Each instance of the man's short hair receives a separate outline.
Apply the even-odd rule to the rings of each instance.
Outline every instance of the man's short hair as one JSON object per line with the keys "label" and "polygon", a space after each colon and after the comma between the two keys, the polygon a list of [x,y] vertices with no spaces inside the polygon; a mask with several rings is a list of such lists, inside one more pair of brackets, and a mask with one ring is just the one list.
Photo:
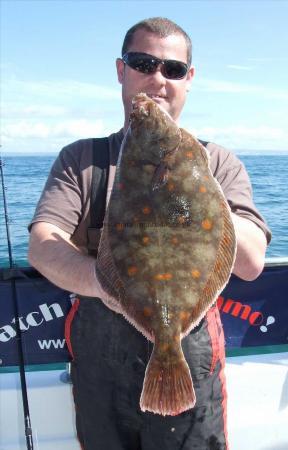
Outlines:
{"label": "man's short hair", "polygon": [[187,63],[190,68],[192,60],[192,43],[190,38],[186,32],[182,28],[172,21],[166,18],[158,17],[145,19],[139,22],[130,28],[127,32],[125,36],[122,48],[122,57],[128,50],[132,43],[134,35],[137,30],[142,29],[148,32],[153,33],[159,36],[159,37],[164,38],[173,34],[179,34],[183,36],[185,40],[187,48]]}

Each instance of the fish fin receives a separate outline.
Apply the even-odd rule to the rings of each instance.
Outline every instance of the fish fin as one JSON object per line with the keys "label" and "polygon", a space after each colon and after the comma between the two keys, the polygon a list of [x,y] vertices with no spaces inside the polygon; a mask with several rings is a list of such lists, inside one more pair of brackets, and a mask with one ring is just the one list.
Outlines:
{"label": "fish fin", "polygon": [[197,140],[196,141],[199,146],[200,151],[202,158],[207,166],[209,165],[210,161],[210,155],[205,147]]}
{"label": "fish fin", "polygon": [[152,180],[152,190],[154,190],[158,189],[167,183],[168,179],[169,170],[166,163],[160,162],[160,164],[156,167]]}
{"label": "fish fin", "polygon": [[102,288],[109,296],[105,299],[101,299],[108,307],[116,312],[121,312],[121,306],[120,301],[123,296],[124,288],[113,260],[109,244],[108,235],[107,229],[104,226],[101,236],[95,269],[97,278],[100,283]]}
{"label": "fish fin", "polygon": [[189,133],[184,129],[180,127],[180,130],[182,134],[182,141],[187,145],[188,143],[191,148],[192,152],[196,150],[197,153],[208,168],[210,161],[210,155],[206,148],[201,144],[201,142]]}
{"label": "fish fin", "polygon": [[223,226],[222,237],[218,245],[217,255],[211,275],[206,284],[203,294],[213,292],[215,300],[217,297],[224,288],[228,282],[234,265],[236,254],[236,249],[237,245],[235,231],[231,216],[230,209],[225,199],[222,199],[221,205],[223,216]]}
{"label": "fish fin", "polygon": [[[217,256],[210,276],[207,280],[206,284],[201,294],[202,301],[198,307],[193,309],[193,317],[190,325],[187,329],[183,330],[183,337],[186,337],[194,327],[198,325],[209,309],[217,299],[220,294],[228,283],[234,265],[236,254],[237,245],[235,231],[230,212],[230,208],[226,200],[224,198],[221,202],[221,206],[223,215],[223,227],[222,234],[217,251]],[[221,189],[220,184],[218,189]]]}
{"label": "fish fin", "polygon": [[136,328],[145,337],[150,341],[154,343],[155,339],[155,338],[153,331],[154,330],[150,330],[149,323],[145,324],[147,326],[146,327],[141,323],[144,322],[142,314],[137,317],[137,314],[135,313],[135,309],[129,308],[129,314],[121,304],[122,307],[120,312],[130,324]]}
{"label": "fish fin", "polygon": [[140,407],[142,411],[148,411],[165,416],[166,415],[174,416],[194,407],[196,399],[189,367],[182,352],[182,358],[177,360],[171,358],[171,362],[167,361],[163,364],[159,358],[155,355],[155,346],[146,370],[144,382],[140,400]]}

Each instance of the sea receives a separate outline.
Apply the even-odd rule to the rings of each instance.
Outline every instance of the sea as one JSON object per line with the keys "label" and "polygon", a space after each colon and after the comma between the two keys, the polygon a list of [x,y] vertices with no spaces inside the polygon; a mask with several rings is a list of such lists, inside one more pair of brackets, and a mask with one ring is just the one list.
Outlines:
{"label": "sea", "polygon": [[[25,155],[11,156],[2,157],[4,164],[3,170],[4,174],[5,194],[8,213],[7,219],[12,252],[13,264],[19,267],[29,266],[27,259],[27,252],[29,235],[27,227],[32,217],[46,179],[56,155],[43,155],[37,156]],[[259,151],[259,154],[238,154],[239,159],[243,161],[251,179],[253,190],[254,202],[261,213],[265,218],[272,232],[273,238],[268,248],[267,257],[288,257],[288,191],[287,187],[288,173],[288,153],[278,154],[263,154]],[[0,268],[9,267],[9,262],[6,225],[4,210],[4,198],[0,179]]]}

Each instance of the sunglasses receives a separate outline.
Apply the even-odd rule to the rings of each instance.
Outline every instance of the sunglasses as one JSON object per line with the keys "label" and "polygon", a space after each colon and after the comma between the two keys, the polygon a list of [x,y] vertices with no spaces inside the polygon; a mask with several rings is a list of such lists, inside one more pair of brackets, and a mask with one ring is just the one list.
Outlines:
{"label": "sunglasses", "polygon": [[174,60],[162,60],[154,56],[145,53],[135,52],[128,52],[123,55],[122,59],[129,67],[142,73],[148,74],[152,74],[156,72],[159,65],[161,64],[161,72],[164,77],[168,79],[178,80],[183,79],[186,75],[188,71],[188,65],[180,61]]}

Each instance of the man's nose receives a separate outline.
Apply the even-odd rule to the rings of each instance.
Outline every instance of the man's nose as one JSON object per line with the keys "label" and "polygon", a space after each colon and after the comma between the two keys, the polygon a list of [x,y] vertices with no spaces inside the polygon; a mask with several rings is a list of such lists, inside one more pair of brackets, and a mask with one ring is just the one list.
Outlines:
{"label": "man's nose", "polygon": [[166,79],[163,74],[162,72],[163,70],[163,66],[160,62],[160,65],[159,63],[155,72],[151,74],[151,78],[152,76],[154,80],[161,84],[165,84],[166,83]]}

